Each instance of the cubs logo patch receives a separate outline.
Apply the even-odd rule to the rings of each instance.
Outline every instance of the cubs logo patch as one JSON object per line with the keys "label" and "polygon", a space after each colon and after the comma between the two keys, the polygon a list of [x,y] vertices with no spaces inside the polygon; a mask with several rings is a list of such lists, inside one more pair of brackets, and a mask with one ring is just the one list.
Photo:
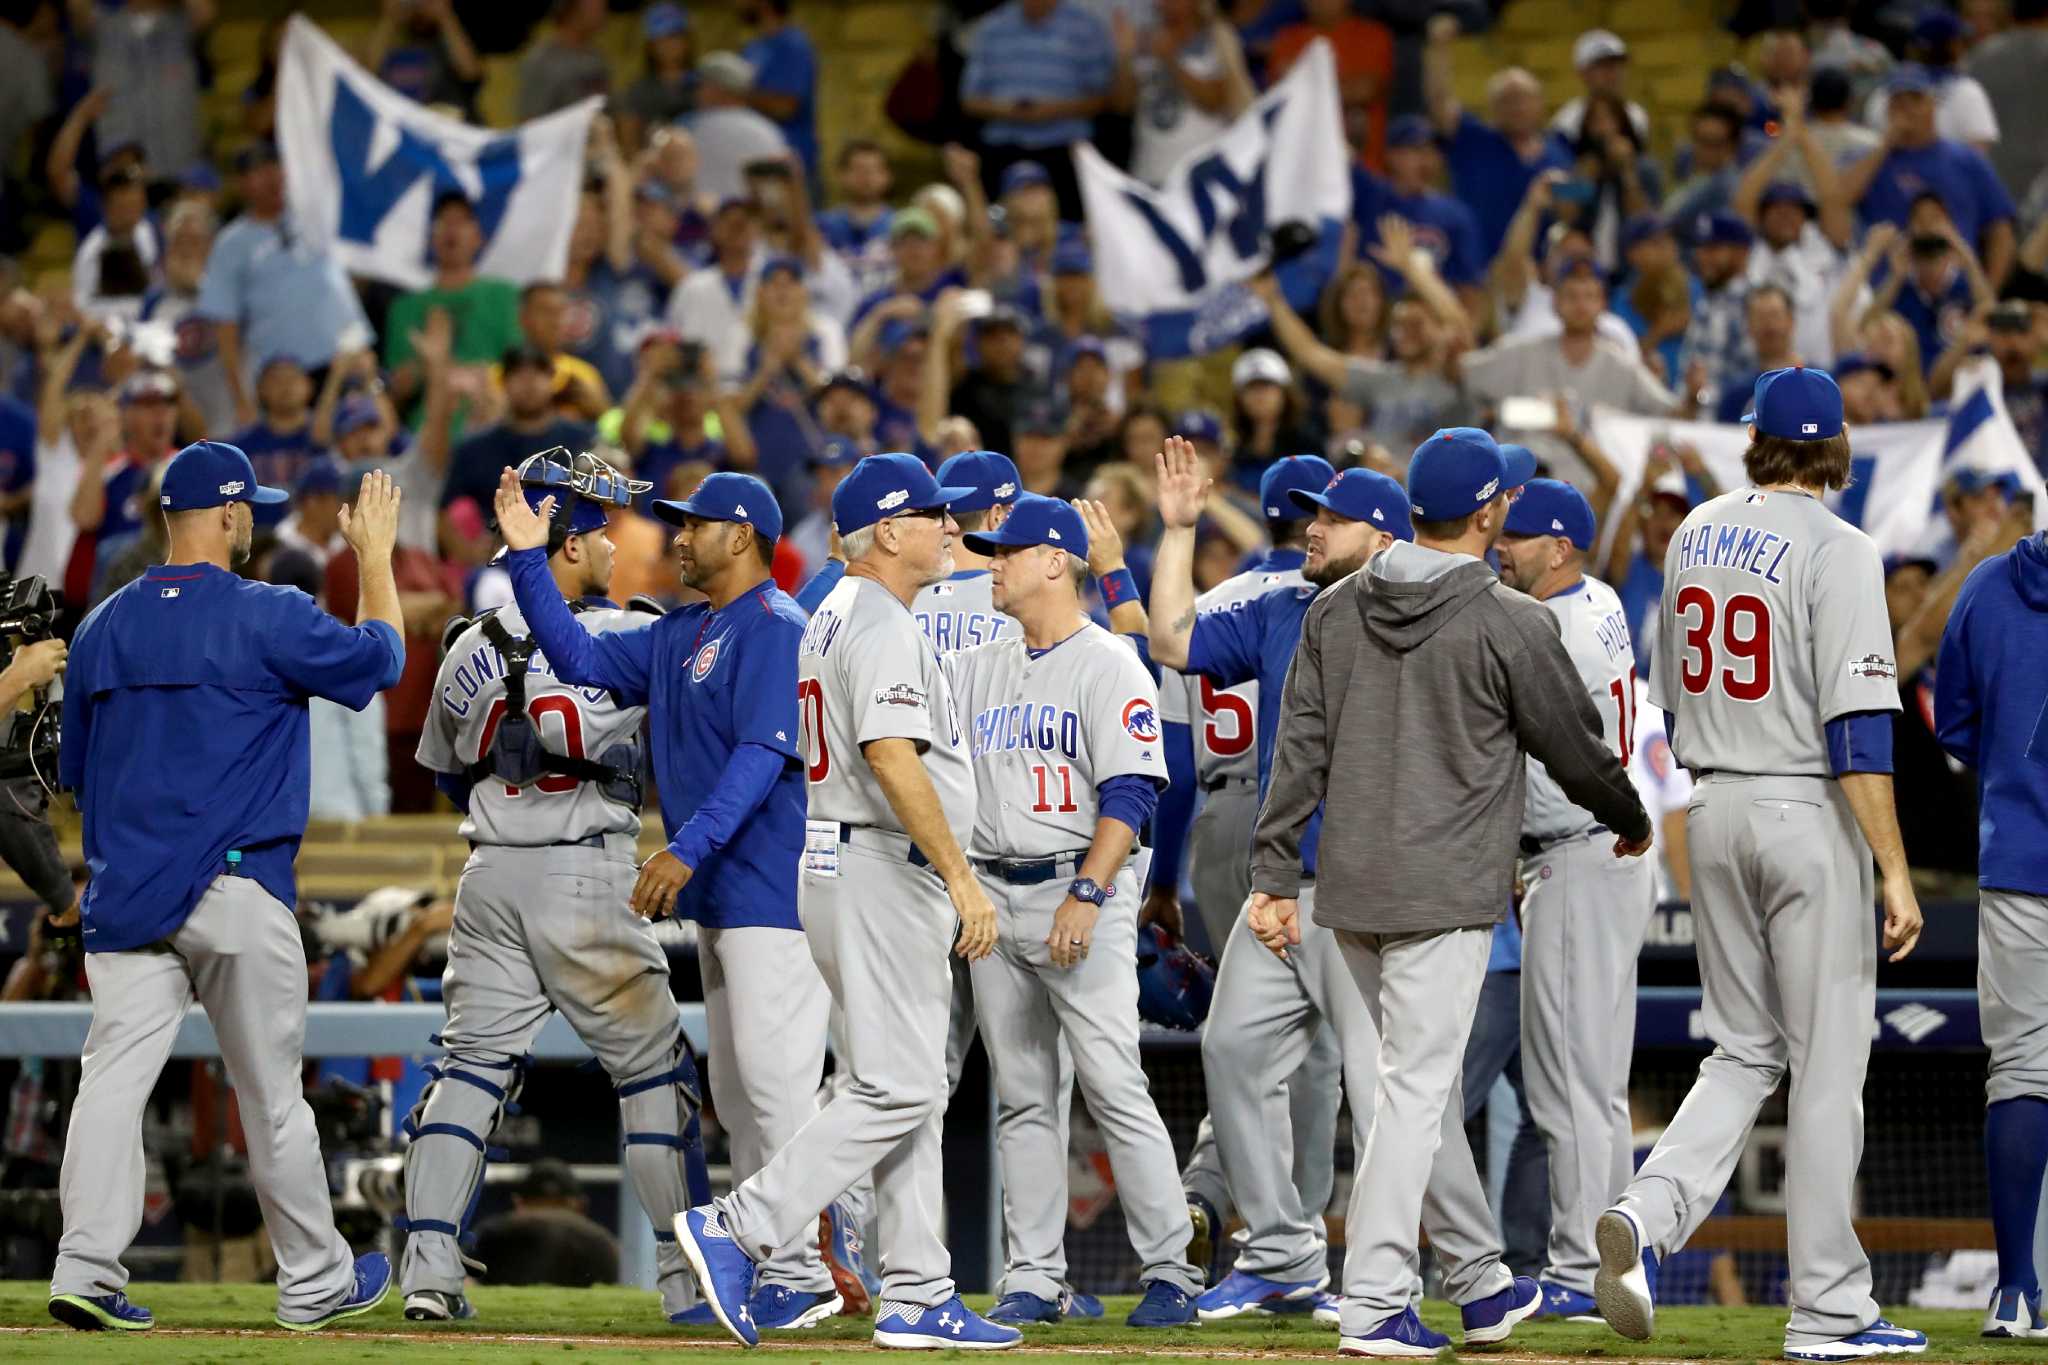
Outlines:
{"label": "cubs logo patch", "polygon": [[1546,880],[1552,878],[1552,867],[1548,864],[1544,864],[1540,869],[1538,878]]}
{"label": "cubs logo patch", "polygon": [[694,682],[701,682],[708,676],[715,666],[721,650],[722,636],[705,644],[697,653],[692,663],[691,674]]}
{"label": "cubs logo patch", "polygon": [[1154,743],[1161,733],[1154,704],[1144,698],[1133,698],[1124,705],[1121,716],[1121,723],[1131,737],[1142,743]]}

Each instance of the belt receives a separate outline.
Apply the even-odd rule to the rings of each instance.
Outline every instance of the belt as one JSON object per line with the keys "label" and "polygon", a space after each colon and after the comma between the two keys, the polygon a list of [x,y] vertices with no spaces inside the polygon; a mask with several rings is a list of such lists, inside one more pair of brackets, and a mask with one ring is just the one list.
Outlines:
{"label": "belt", "polygon": [[1523,855],[1533,857],[1561,844],[1607,832],[1607,826],[1595,824],[1574,832],[1545,838],[1526,834],[1520,837],[1520,850]]}
{"label": "belt", "polygon": [[538,847],[543,848],[575,847],[601,849],[606,846],[607,835],[599,832],[574,840],[558,841],[541,845],[514,845],[481,843],[475,840],[468,841],[472,853],[484,847],[530,848]]}
{"label": "belt", "polygon": [[975,859],[975,866],[987,874],[1012,885],[1038,885],[1064,877],[1071,879],[1079,874],[1080,865],[1086,855],[1085,851],[1040,859]]}
{"label": "belt", "polygon": [[1200,790],[1206,793],[1214,792],[1225,787],[1238,785],[1249,786],[1256,786],[1257,777],[1235,776],[1228,776],[1209,782],[1200,784]]}
{"label": "belt", "polygon": [[930,867],[930,861],[907,835],[871,827],[859,826],[841,822],[839,826],[839,838],[842,843],[877,849],[891,853],[920,868]]}

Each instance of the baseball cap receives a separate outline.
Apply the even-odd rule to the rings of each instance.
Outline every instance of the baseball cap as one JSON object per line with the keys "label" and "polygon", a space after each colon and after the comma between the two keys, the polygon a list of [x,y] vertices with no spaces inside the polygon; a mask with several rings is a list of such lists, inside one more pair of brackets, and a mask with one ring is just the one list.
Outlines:
{"label": "baseball cap", "polygon": [[865,372],[858,367],[851,366],[833,372],[819,388],[816,395],[819,399],[834,389],[844,389],[872,399],[873,395]]}
{"label": "baseball cap", "polygon": [[1092,251],[1087,241],[1077,236],[1070,236],[1060,240],[1055,247],[1051,260],[1051,273],[1055,275],[1087,275],[1093,272]]}
{"label": "baseball cap", "polygon": [[1815,112],[1830,112],[1848,108],[1852,95],[1852,83],[1849,75],[1842,67],[1829,65],[1817,68],[1813,73],[1810,84],[1809,109]]}
{"label": "baseball cap", "polygon": [[1670,225],[1662,216],[1654,212],[1646,212],[1633,215],[1624,225],[1622,233],[1622,244],[1624,251],[1640,243],[1670,233]]}
{"label": "baseball cap", "polygon": [[1178,434],[1191,442],[1201,442],[1219,446],[1223,444],[1223,428],[1220,420],[1214,413],[1204,409],[1192,409],[1183,412],[1174,424]]}
{"label": "baseball cap", "polygon": [[280,159],[277,144],[265,138],[245,146],[238,151],[235,157],[234,164],[237,171],[245,173],[266,165],[278,163]]}
{"label": "baseball cap", "polygon": [[1866,352],[1856,351],[1837,355],[1832,373],[1838,381],[1851,375],[1867,371],[1876,373],[1889,382],[1896,376],[1890,365],[1877,357]]}
{"label": "baseball cap", "polygon": [[1291,381],[1291,373],[1284,359],[1276,352],[1267,348],[1252,348],[1242,353],[1232,366],[1231,381],[1234,389],[1240,389],[1256,382],[1269,382],[1285,386]]}
{"label": "baseball cap", "polygon": [[1506,534],[1522,536],[1559,535],[1581,551],[1592,548],[1596,534],[1596,519],[1588,499],[1573,485],[1557,479],[1539,478],[1527,481],[1519,498],[1510,507],[1503,527]]}
{"label": "baseball cap", "polygon": [[769,275],[779,272],[787,273],[800,283],[806,278],[803,263],[793,255],[780,254],[768,257],[762,267],[760,278],[765,280]]}
{"label": "baseball cap", "polygon": [[1794,441],[1824,440],[1838,435],[1843,429],[1842,397],[1836,381],[1824,370],[1792,366],[1768,372],[1757,379],[1750,410],[1740,418],[1743,424],[1753,424],[1761,434]]}
{"label": "baseball cap", "polygon": [[1528,446],[1512,443],[1500,443],[1499,446],[1505,467],[1504,487],[1510,490],[1526,486],[1536,475],[1538,460]]}
{"label": "baseball cap", "polygon": [[265,357],[260,364],[258,372],[259,383],[264,375],[273,367],[281,364],[293,366],[303,371],[309,368],[298,356],[289,352],[276,352]]}
{"label": "baseball cap", "polygon": [[872,455],[861,460],[835,490],[832,501],[833,523],[842,536],[898,514],[948,507],[957,498],[969,497],[975,490],[969,487],[939,484],[922,460],[911,454],[898,452]]}
{"label": "baseball cap", "polygon": [[178,381],[174,375],[164,370],[149,369],[137,371],[124,382],[119,393],[119,402],[123,405],[147,401],[175,401],[179,391]]}
{"label": "baseball cap", "polygon": [[1752,245],[1753,233],[1747,222],[1731,212],[1716,211],[1698,215],[1692,225],[1692,238],[1694,246],[1721,245]]}
{"label": "baseball cap", "polygon": [[1804,185],[1793,181],[1777,181],[1766,187],[1760,196],[1759,205],[1766,208],[1776,203],[1796,203],[1812,214],[1816,208],[1814,199]]}
{"label": "baseball cap", "polygon": [[1084,560],[1088,552],[1088,535],[1080,513],[1062,499],[1027,492],[1019,495],[1001,526],[993,530],[963,534],[962,543],[977,554],[991,554],[996,548],[1046,545],[1062,549]]}
{"label": "baseball cap", "polygon": [[1430,520],[1446,521],[1465,516],[1497,497],[1507,485],[1507,464],[1498,444],[1489,433],[1471,426],[1441,429],[1417,447],[1410,462],[1407,484],[1414,514]]}
{"label": "baseball cap", "polygon": [[1955,41],[1965,36],[1967,27],[1956,12],[1937,6],[1931,6],[1921,11],[1913,25],[1910,36],[1913,43],[1926,46]]}
{"label": "baseball cap", "polygon": [[369,426],[377,424],[382,418],[375,401],[360,395],[352,395],[339,403],[334,420],[334,434],[337,439]]}
{"label": "baseball cap", "polygon": [[939,484],[971,490],[947,503],[954,512],[970,512],[984,510],[997,505],[1013,503],[1020,495],[1021,476],[1014,462],[1006,455],[991,450],[974,450],[957,453],[938,466],[937,477]]}
{"label": "baseball cap", "polygon": [[1107,364],[1107,347],[1101,338],[1093,336],[1082,336],[1067,345],[1060,358],[1059,369],[1062,373],[1068,370],[1083,356],[1090,356]]}
{"label": "baseball cap", "polygon": [[1575,70],[1582,70],[1600,61],[1627,57],[1629,50],[1626,42],[1613,32],[1603,29],[1594,29],[1582,33],[1573,44],[1572,59]]}
{"label": "baseball cap", "polygon": [[1057,399],[1049,396],[1040,396],[1021,403],[1012,417],[1012,432],[1017,435],[1056,435],[1066,430],[1067,412]]}
{"label": "baseball cap", "polygon": [[537,347],[522,343],[507,348],[501,358],[501,369],[506,378],[520,368],[536,368],[552,374],[554,369],[552,358]]}
{"label": "baseball cap", "polygon": [[972,326],[976,332],[1006,328],[1021,332],[1026,330],[1024,314],[1012,304],[996,304],[985,314],[974,320]]}
{"label": "baseball cap", "polygon": [[1996,331],[2028,333],[2032,327],[2032,312],[2028,303],[2021,299],[2008,299],[1998,303],[1990,310],[1986,320],[1989,328]]}
{"label": "baseball cap", "polygon": [[940,235],[937,221],[930,212],[915,206],[897,210],[890,216],[889,235],[891,240],[913,233],[935,239]]}
{"label": "baseball cap", "polygon": [[687,14],[679,5],[663,0],[651,6],[644,12],[642,22],[643,35],[645,39],[652,40],[681,35],[689,32],[690,26]]}
{"label": "baseball cap", "polygon": [[1313,513],[1319,506],[1346,520],[1366,522],[1403,540],[1413,540],[1410,500],[1398,482],[1385,474],[1361,467],[1353,467],[1333,476],[1321,492],[1294,490],[1289,496],[1303,511]]}
{"label": "baseball cap", "polygon": [[221,187],[219,173],[210,161],[200,160],[187,167],[178,178],[181,188],[202,192],[218,191]]}
{"label": "baseball cap", "polygon": [[1885,82],[1885,88],[1891,95],[1910,94],[1928,95],[1934,91],[1935,84],[1931,75],[1925,67],[1916,63],[1903,63],[1895,68]]}
{"label": "baseball cap", "polygon": [[707,475],[686,500],[657,499],[651,502],[650,509],[657,518],[672,525],[682,525],[686,517],[745,523],[753,526],[763,538],[771,541],[780,538],[783,525],[781,511],[768,485],[752,475],[723,471]]}
{"label": "baseball cap", "polygon": [[823,442],[808,458],[808,464],[813,468],[849,468],[858,463],[862,456],[858,446],[853,442],[844,438],[830,438]]}
{"label": "baseball cap", "polygon": [[1388,123],[1384,143],[1389,148],[1434,145],[1434,130],[1426,117],[1417,113],[1396,117]]}
{"label": "baseball cap", "polygon": [[342,494],[343,478],[341,467],[334,460],[322,458],[309,463],[301,472],[292,489],[292,496],[298,498],[320,494]]}
{"label": "baseball cap", "polygon": [[680,211],[680,205],[674,193],[665,182],[651,177],[639,181],[635,184],[633,192],[636,199],[656,204],[671,211]]}
{"label": "baseball cap", "polygon": [[205,440],[187,446],[174,456],[164,471],[159,500],[164,511],[183,511],[215,507],[238,501],[270,505],[287,502],[290,496],[285,490],[259,485],[250,459],[241,448],[224,442]]}
{"label": "baseball cap", "polygon": [[1000,179],[1000,196],[1007,196],[1017,190],[1034,186],[1051,185],[1051,177],[1045,166],[1035,161],[1021,161],[1006,167]]}
{"label": "baseball cap", "polygon": [[1945,482],[1945,492],[1966,496],[1989,489],[1997,489],[2008,502],[2017,497],[2023,488],[2017,474],[2010,470],[1989,470],[1971,466],[1959,466],[1948,475]]}
{"label": "baseball cap", "polygon": [[1305,454],[1279,458],[1268,465],[1261,475],[1259,486],[1259,499],[1265,517],[1270,520],[1292,520],[1296,510],[1290,503],[1290,495],[1297,492],[1321,492],[1337,476],[1334,467],[1320,456]]}
{"label": "baseball cap", "polygon": [[731,91],[744,92],[752,87],[756,74],[753,65],[742,56],[729,50],[709,53],[698,62],[697,71],[701,80]]}

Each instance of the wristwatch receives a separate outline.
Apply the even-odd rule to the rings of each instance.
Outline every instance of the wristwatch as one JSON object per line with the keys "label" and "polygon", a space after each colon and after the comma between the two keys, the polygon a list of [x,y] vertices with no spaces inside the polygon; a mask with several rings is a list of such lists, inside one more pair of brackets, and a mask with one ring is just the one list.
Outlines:
{"label": "wristwatch", "polygon": [[1114,886],[1104,887],[1100,886],[1090,878],[1080,877],[1073,881],[1068,888],[1068,895],[1078,901],[1089,903],[1099,908],[1116,893]]}

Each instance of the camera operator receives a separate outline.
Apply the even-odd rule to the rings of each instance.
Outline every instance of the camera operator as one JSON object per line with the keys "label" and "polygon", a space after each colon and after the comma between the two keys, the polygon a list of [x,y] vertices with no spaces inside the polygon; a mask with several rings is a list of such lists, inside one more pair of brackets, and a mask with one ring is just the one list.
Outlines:
{"label": "camera operator", "polygon": [[[75,895],[69,870],[46,818],[48,795],[42,778],[33,773],[0,779],[0,859],[13,869],[55,920],[68,916],[74,908]],[[14,710],[25,696],[50,684],[65,669],[68,647],[61,638],[35,640],[18,647],[0,674],[0,717]]]}

